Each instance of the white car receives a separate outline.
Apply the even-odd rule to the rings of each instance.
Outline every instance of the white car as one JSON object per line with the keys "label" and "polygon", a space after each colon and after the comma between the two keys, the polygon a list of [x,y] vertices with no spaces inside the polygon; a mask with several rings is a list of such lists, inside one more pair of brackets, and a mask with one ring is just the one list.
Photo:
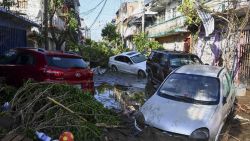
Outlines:
{"label": "white car", "polygon": [[121,54],[114,56],[110,57],[109,60],[109,67],[110,67],[112,71],[117,71],[129,73],[135,74],[139,76],[140,77],[146,77],[146,57],[142,54],[135,51],[130,51],[132,52],[125,52]]}
{"label": "white car", "polygon": [[[145,127],[145,125],[156,128],[163,132],[163,133],[172,137],[180,138],[186,140],[191,140],[214,141],[218,140],[221,130],[228,116],[234,114],[235,91],[233,82],[226,68],[223,68],[205,65],[186,65],[176,70],[169,75],[161,85],[157,91],[140,109],[140,111],[137,115],[135,122],[135,127],[140,130]],[[144,124],[141,124],[143,120]]]}

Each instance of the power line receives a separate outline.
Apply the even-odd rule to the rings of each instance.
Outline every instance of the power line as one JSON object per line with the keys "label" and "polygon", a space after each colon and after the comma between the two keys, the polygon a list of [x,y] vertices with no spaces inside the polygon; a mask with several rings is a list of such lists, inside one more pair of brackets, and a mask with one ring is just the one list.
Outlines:
{"label": "power line", "polygon": [[107,2],[107,0],[105,0],[105,1],[102,7],[97,16],[94,20],[90,27],[90,29],[91,29],[93,25],[94,25],[101,14]]}
{"label": "power line", "polygon": [[105,0],[102,0],[102,1],[98,3],[95,7],[87,11],[83,12],[80,13],[80,15],[84,14],[87,15],[91,13],[92,12],[101,5],[104,1]]}

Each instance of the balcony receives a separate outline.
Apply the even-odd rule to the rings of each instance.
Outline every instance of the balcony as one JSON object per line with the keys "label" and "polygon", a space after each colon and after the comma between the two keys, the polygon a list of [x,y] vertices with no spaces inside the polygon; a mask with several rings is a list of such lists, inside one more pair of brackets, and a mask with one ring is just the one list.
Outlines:
{"label": "balcony", "polygon": [[146,33],[148,33],[148,37],[150,38],[154,38],[166,36],[171,35],[177,34],[181,32],[188,32],[185,28],[185,17],[183,16],[179,16],[171,19],[158,24],[153,25],[146,28]]}

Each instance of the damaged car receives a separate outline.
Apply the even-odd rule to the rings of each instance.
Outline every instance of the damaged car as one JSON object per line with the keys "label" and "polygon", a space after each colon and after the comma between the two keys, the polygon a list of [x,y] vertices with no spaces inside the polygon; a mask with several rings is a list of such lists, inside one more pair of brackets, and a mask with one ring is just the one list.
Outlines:
{"label": "damaged car", "polygon": [[235,101],[235,91],[232,79],[226,68],[203,65],[187,65],[182,67],[181,67],[171,73],[164,81],[156,92],[141,108],[135,119],[135,128],[141,131],[147,127],[152,127],[157,129],[163,133],[172,137],[185,140],[214,141],[218,140],[220,133],[225,122],[234,113]]}

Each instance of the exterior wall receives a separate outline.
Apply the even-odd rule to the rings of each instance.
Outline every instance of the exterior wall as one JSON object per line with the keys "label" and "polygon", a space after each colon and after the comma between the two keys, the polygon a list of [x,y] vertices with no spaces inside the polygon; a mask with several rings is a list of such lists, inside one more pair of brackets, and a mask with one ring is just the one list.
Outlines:
{"label": "exterior wall", "polygon": [[18,12],[23,14],[23,16],[34,22],[38,23],[36,24],[40,24],[42,23],[43,13],[43,0],[24,0],[19,2],[16,0],[15,1],[15,3],[19,4],[21,6],[17,7],[18,5],[13,6],[9,9],[12,11],[18,11]]}
{"label": "exterior wall", "polygon": [[162,44],[163,44],[164,49],[169,50],[184,51],[184,48],[185,40],[189,38],[190,40],[190,34],[188,33],[182,33],[184,34],[174,35],[164,37],[156,38],[155,39],[155,40]]}
{"label": "exterior wall", "polygon": [[0,55],[3,54],[10,49],[18,47],[26,47],[27,44],[26,31],[25,29],[21,29],[9,27],[3,26],[0,25]]}
{"label": "exterior wall", "polygon": [[[170,1],[166,0],[164,2],[155,0],[154,2],[156,3],[152,4],[151,5],[151,11],[158,12],[157,16],[156,14],[156,19],[153,23],[153,24],[146,27],[146,32],[149,38],[152,38],[162,44],[165,49],[169,50],[184,51],[188,51],[190,47],[190,34],[186,28],[185,25],[185,17],[181,15],[181,13],[177,11],[178,6],[182,3],[178,0],[174,1]],[[164,10],[162,7],[164,7],[165,6]],[[189,42],[188,44],[185,42]],[[184,48],[185,45],[185,50]]]}
{"label": "exterior wall", "polygon": [[129,23],[129,21],[133,19],[133,17],[139,14],[141,6],[141,3],[139,2],[125,2],[127,3],[123,3],[119,10],[117,11],[116,16],[116,21],[115,23],[117,27],[117,32],[123,37],[124,41],[125,44],[126,42],[127,47],[131,49],[134,48],[132,42],[131,36],[135,35],[136,34],[138,30],[137,31],[137,26],[135,25],[130,26]]}

